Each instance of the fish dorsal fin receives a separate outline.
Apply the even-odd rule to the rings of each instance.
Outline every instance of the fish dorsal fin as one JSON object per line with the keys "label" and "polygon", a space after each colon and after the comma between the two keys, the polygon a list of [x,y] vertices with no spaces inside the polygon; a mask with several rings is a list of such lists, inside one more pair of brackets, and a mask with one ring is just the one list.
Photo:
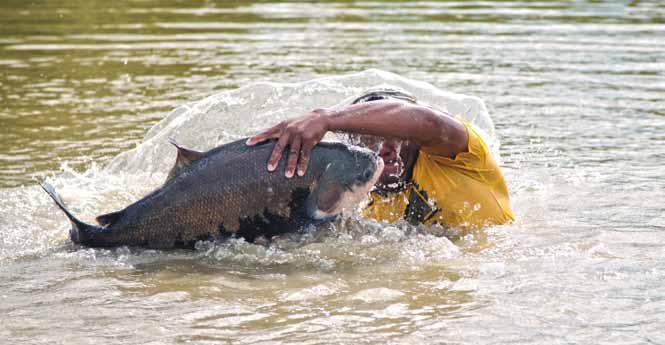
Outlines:
{"label": "fish dorsal fin", "polygon": [[110,226],[114,223],[123,215],[123,211],[117,211],[119,212],[114,212],[102,215],[96,217],[97,222],[102,226],[106,227]]}
{"label": "fish dorsal fin", "polygon": [[176,142],[174,138],[170,138],[169,142],[176,147],[177,151],[177,155],[176,160],[174,165],[170,171],[168,176],[167,181],[176,176],[180,173],[182,169],[190,164],[195,161],[198,160],[204,156],[203,152],[196,151],[185,148],[181,146]]}

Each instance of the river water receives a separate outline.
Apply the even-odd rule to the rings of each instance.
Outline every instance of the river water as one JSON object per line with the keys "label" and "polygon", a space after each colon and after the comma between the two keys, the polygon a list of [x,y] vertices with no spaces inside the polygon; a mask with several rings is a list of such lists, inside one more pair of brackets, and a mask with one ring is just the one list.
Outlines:
{"label": "river water", "polygon": [[[58,344],[304,343],[487,344],[507,343],[626,344],[665,344],[665,178],[665,7],[660,1],[568,2],[547,1],[411,2],[338,1],[321,3],[132,1],[132,2],[83,1],[6,1],[0,4],[0,334],[3,343]],[[502,161],[517,219],[514,224],[489,228],[462,238],[445,238],[446,230],[379,224],[350,217],[308,236],[286,239],[265,247],[238,241],[201,245],[194,251],[159,251],[124,248],[102,250],[74,247],[67,239],[68,223],[35,183],[46,178],[58,189],[74,213],[89,221],[98,213],[119,209],[158,186],[176,154],[165,141],[170,135],[190,147],[205,149],[248,134],[312,107],[338,105],[367,87],[386,82],[414,91],[424,102],[471,119],[484,129]]]}

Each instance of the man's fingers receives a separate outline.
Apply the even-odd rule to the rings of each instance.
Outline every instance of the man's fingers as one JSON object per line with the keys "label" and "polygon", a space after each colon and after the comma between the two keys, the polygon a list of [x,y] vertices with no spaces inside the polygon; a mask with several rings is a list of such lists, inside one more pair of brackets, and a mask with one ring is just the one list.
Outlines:
{"label": "man's fingers", "polygon": [[279,139],[275,145],[268,162],[268,170],[273,171],[277,168],[278,164],[283,152],[286,147],[289,140],[289,134],[284,133]]}
{"label": "man's fingers", "polygon": [[293,139],[290,144],[290,150],[286,168],[285,171],[285,177],[289,178],[293,177],[296,169],[296,165],[298,161],[298,158],[300,154],[301,142],[301,137],[297,135]]}
{"label": "man's fingers", "polygon": [[251,137],[246,141],[246,145],[252,146],[267,140],[280,137],[282,131],[281,126],[277,125],[263,132]]}
{"label": "man's fingers", "polygon": [[310,144],[311,143],[307,143],[302,145],[301,151],[300,153],[300,157],[297,168],[297,174],[300,176],[304,176],[306,172],[308,165],[309,160],[311,151],[314,145]]}

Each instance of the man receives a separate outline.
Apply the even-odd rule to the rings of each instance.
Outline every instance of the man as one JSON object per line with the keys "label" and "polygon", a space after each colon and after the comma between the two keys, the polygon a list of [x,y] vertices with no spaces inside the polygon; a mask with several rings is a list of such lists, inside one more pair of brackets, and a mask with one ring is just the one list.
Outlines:
{"label": "man", "polygon": [[247,140],[247,145],[253,145],[271,139],[278,139],[268,163],[268,170],[274,171],[284,150],[289,149],[285,173],[287,178],[293,178],[295,173],[301,177],[306,171],[311,150],[328,131],[347,133],[353,142],[375,150],[384,161],[385,168],[377,183],[368,208],[364,210],[364,216],[381,221],[394,222],[402,218],[413,224],[429,224],[438,223],[445,226],[466,229],[476,228],[491,224],[503,224],[514,219],[510,206],[508,191],[503,175],[482,139],[469,123],[425,106],[418,105],[414,97],[406,92],[392,89],[382,89],[366,93],[347,106],[336,109],[317,109],[295,118],[284,121]]}

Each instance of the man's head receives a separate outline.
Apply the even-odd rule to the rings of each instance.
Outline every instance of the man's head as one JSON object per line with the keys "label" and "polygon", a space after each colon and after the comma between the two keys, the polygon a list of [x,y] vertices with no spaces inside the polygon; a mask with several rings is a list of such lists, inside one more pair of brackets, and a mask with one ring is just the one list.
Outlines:
{"label": "man's head", "polygon": [[[392,138],[387,138],[365,135],[351,134],[349,138],[353,144],[366,147],[377,153],[383,160],[385,164],[383,172],[376,184],[377,187],[385,191],[396,191],[402,189],[408,177],[406,176],[409,169],[408,162],[409,153],[411,146],[409,142]],[[394,88],[377,88],[364,93],[353,101],[352,104],[356,104],[376,101],[387,100],[397,101],[415,104],[416,100],[414,96],[405,91]]]}
{"label": "man's head", "polygon": [[363,103],[380,100],[397,100],[413,104],[417,104],[416,98],[411,94],[404,90],[393,87],[380,87],[372,89],[366,91],[360,96],[350,103],[355,104]]}

